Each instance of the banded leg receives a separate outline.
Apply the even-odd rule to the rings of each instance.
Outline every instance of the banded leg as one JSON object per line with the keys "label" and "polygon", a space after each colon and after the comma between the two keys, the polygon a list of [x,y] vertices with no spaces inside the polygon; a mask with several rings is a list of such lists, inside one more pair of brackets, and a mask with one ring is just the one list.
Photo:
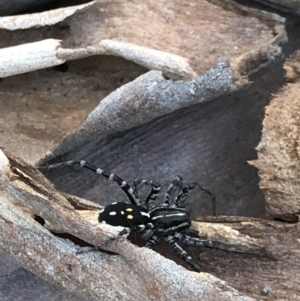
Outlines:
{"label": "banded leg", "polygon": [[80,254],[84,254],[85,253],[98,251],[100,250],[102,246],[111,242],[118,239],[120,237],[126,235],[128,236],[131,232],[131,229],[129,228],[125,228],[119,232],[116,236],[110,237],[110,238],[106,240],[102,243],[96,246],[92,247],[84,248],[80,248],[76,253],[76,255]]}
{"label": "banded leg", "polygon": [[210,248],[217,248],[212,241],[205,239],[204,239],[197,237],[193,237],[185,234],[179,233],[181,232],[177,232],[173,234],[174,239],[175,238],[184,244],[191,246],[198,246]]}
{"label": "banded leg", "polygon": [[180,246],[176,243],[172,235],[168,235],[170,236],[164,237],[166,241],[175,253],[195,270],[198,272],[200,272],[200,268],[190,255]]}
{"label": "banded leg", "polygon": [[177,239],[183,243],[190,246],[202,246],[208,248],[220,249],[220,250],[232,252],[241,252],[234,248],[234,247],[219,243],[214,242],[209,240],[199,238],[190,236],[185,234],[181,234],[181,238],[179,233],[175,233],[174,236]]}
{"label": "banded leg", "polygon": [[155,207],[154,200],[156,199],[161,188],[161,184],[157,182],[150,180],[144,180],[136,179],[134,182],[135,193],[137,196],[137,185],[139,184],[143,184],[149,186],[151,186],[151,189],[145,199],[145,204],[148,211],[149,209],[149,211]]}
{"label": "banded leg", "polygon": [[89,170],[94,172],[108,179],[116,182],[124,192],[127,196],[129,200],[132,204],[139,205],[140,205],[140,200],[139,200],[137,195],[133,189],[132,189],[128,183],[118,176],[112,173],[109,173],[101,169],[82,160],[78,161],[79,160],[70,160],[72,161],[68,161],[51,165],[38,167],[38,168],[42,168],[51,169],[66,166],[78,165]]}
{"label": "banded leg", "polygon": [[167,191],[165,195],[164,203],[163,204],[168,206],[173,205],[174,201],[174,194],[177,189],[182,189],[182,177],[178,175],[174,179],[169,186]]}
{"label": "banded leg", "polygon": [[148,240],[145,246],[146,248],[153,249],[154,245],[159,241],[159,236],[155,235],[152,235]]}
{"label": "banded leg", "polygon": [[142,238],[142,239],[147,241],[153,236],[154,232],[154,225],[151,223],[150,223],[143,225],[139,225],[137,226],[137,230],[139,231]]}
{"label": "banded leg", "polygon": [[212,209],[213,215],[216,215],[216,199],[214,194],[212,193],[207,189],[203,187],[198,183],[189,183],[182,189],[175,200],[175,204],[179,207],[184,207],[184,204],[187,197],[194,188],[198,188],[211,197],[212,201]]}

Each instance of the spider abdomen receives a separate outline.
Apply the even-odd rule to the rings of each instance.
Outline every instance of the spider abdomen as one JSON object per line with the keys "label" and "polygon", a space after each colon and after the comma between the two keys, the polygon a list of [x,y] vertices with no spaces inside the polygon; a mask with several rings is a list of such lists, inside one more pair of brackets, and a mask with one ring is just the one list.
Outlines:
{"label": "spider abdomen", "polygon": [[160,206],[161,207],[156,207],[150,211],[151,221],[155,227],[155,229],[159,235],[166,235],[171,234],[178,231],[182,231],[188,229],[191,224],[187,210],[184,208],[176,208]]}

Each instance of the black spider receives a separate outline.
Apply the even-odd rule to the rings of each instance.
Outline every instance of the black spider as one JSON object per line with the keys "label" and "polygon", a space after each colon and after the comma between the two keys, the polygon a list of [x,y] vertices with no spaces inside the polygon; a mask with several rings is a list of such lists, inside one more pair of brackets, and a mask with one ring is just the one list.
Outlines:
{"label": "black spider", "polygon": [[[115,174],[107,172],[84,161],[79,161],[73,160],[47,166],[46,168],[49,169],[65,166],[76,165],[86,168],[111,180],[115,181],[126,194],[131,204],[123,202],[116,202],[109,205],[104,208],[99,215],[99,222],[106,223],[115,226],[121,226],[125,228],[120,234],[122,235],[130,232],[130,230],[135,230],[140,232],[143,239],[147,241],[146,247],[152,249],[162,236],[176,254],[197,271],[201,271],[199,267],[193,259],[177,242],[178,241],[186,245],[201,246],[212,248],[216,247],[213,242],[208,240],[190,236],[185,233],[191,227],[191,221],[189,215],[189,211],[185,206],[185,201],[191,190],[197,187],[206,193],[212,198],[213,210],[213,214],[216,215],[216,204],[214,194],[197,183],[192,183],[182,186],[182,176],[176,176],[170,185],[165,195],[164,201],[161,206],[156,206],[154,202],[158,195],[161,185],[155,181],[139,180],[134,180],[134,189],[128,183]],[[142,184],[151,186],[151,190],[146,197],[145,202],[146,208],[142,207],[140,199],[138,197],[138,192],[137,188],[138,184]],[[177,189],[181,189],[175,200],[174,194]]]}

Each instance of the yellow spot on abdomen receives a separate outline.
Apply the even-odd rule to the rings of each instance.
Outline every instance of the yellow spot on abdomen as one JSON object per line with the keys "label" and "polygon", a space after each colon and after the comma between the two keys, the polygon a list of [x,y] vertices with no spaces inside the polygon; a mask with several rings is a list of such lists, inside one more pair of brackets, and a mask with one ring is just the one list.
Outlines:
{"label": "yellow spot on abdomen", "polygon": [[126,211],[131,212],[134,210],[131,208],[127,208]]}
{"label": "yellow spot on abdomen", "polygon": [[117,214],[115,211],[111,211],[110,213],[109,211],[109,215],[113,216]]}
{"label": "yellow spot on abdomen", "polygon": [[129,215],[128,214],[127,219],[133,219],[134,218],[133,215]]}

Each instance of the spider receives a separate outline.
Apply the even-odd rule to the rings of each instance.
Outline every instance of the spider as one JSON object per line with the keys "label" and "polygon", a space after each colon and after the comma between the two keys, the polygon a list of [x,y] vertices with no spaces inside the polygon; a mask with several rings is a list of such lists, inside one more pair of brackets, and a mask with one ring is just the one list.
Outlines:
{"label": "spider", "polygon": [[[216,247],[212,241],[188,235],[187,232],[191,225],[190,212],[185,206],[185,202],[187,197],[192,190],[197,187],[210,196],[212,200],[213,214],[216,215],[216,203],[215,196],[210,191],[203,187],[198,183],[191,183],[187,184],[183,187],[182,176],[176,176],[168,188],[162,204],[158,206],[154,203],[161,188],[160,183],[150,180],[135,180],[133,189],[128,183],[118,176],[112,173],[107,172],[102,169],[97,167],[82,160],[73,160],[46,166],[41,168],[51,169],[64,166],[78,165],[117,183],[126,195],[130,203],[120,202],[115,202],[105,207],[100,213],[98,218],[99,222],[108,224],[114,226],[121,226],[125,228],[118,235],[129,234],[131,230],[140,232],[141,236],[146,242],[145,247],[152,249],[159,239],[163,238],[175,253],[196,271],[200,272],[200,268],[194,260],[178,243],[179,242],[188,245],[212,248]],[[141,206],[141,202],[138,196],[138,185],[142,184],[152,187],[145,199],[145,208]],[[175,192],[180,189],[180,191],[175,198]]]}

